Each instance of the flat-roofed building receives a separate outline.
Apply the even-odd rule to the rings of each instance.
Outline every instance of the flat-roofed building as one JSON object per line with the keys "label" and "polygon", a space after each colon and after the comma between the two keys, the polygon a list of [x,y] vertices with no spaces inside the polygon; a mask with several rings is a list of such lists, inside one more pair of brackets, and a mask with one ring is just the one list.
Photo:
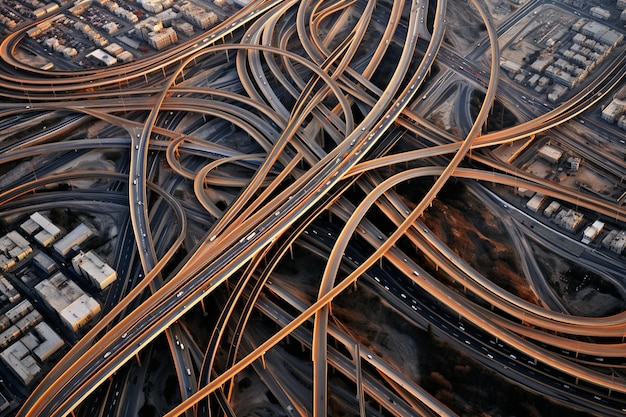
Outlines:
{"label": "flat-roofed building", "polygon": [[30,236],[34,235],[39,229],[40,231],[40,227],[36,222],[29,218],[22,223],[20,225],[20,229],[25,233]]}
{"label": "flat-roofed building", "polygon": [[71,328],[75,332],[84,327],[101,312],[101,305],[94,299],[86,294],[84,294],[70,304],[59,313],[61,319],[67,327]]}
{"label": "flat-roofed building", "polygon": [[49,278],[43,280],[34,287],[35,291],[39,294],[47,305],[52,309],[58,313],[73,301],[83,294],[83,292],[77,284],[68,278],[62,273],[62,272],[58,272]]}
{"label": "flat-roofed building", "polygon": [[614,123],[619,117],[622,114],[626,111],[626,100],[622,100],[615,97],[608,105],[603,108],[601,114],[601,118],[605,121],[609,123]]}
{"label": "flat-roofed building", "polygon": [[86,253],[81,252],[72,259],[72,264],[76,272],[86,277],[96,286],[101,290],[106,288],[116,280],[117,276],[116,271],[105,262],[93,251],[90,251]]}
{"label": "flat-roofed building", "polygon": [[105,52],[101,49],[96,49],[85,56],[90,57],[92,57],[106,66],[111,66],[117,63],[117,59],[111,55]]}
{"label": "flat-roofed building", "polygon": [[602,246],[610,250],[615,253],[620,254],[624,253],[626,246],[626,232],[623,230],[620,231],[616,230],[611,230],[605,237],[602,241]]}
{"label": "flat-roofed building", "polygon": [[142,39],[147,41],[150,33],[159,31],[164,28],[162,21],[153,16],[151,16],[143,20],[135,25],[135,33]]}
{"label": "flat-roofed building", "polygon": [[590,8],[590,14],[594,17],[596,17],[604,20],[608,20],[611,16],[610,12],[607,10],[600,7],[595,6]]}
{"label": "flat-roofed building", "polygon": [[537,193],[526,203],[526,207],[530,210],[534,212],[538,212],[545,199],[545,195],[544,195],[540,193]]}
{"label": "flat-roofed building", "polygon": [[587,40],[586,36],[580,33],[576,33],[578,34],[574,35],[573,39],[572,39],[574,43],[579,44],[585,44],[583,43]]}
{"label": "flat-roofed building", "polygon": [[10,281],[8,281],[6,277],[0,275],[0,304],[13,304],[17,302],[21,299],[21,295],[15,288]]}
{"label": "flat-roofed building", "polygon": [[37,310],[33,310],[16,322],[15,324],[23,333],[43,320],[41,313]]}
{"label": "flat-roofed building", "polygon": [[563,153],[559,150],[549,145],[545,145],[539,149],[538,154],[539,157],[553,164],[558,163]]}
{"label": "flat-roofed building", "polygon": [[24,222],[19,226],[23,231],[34,238],[42,246],[46,247],[52,244],[61,234],[61,230],[55,225],[45,216],[38,212],[35,212]]}
{"label": "flat-roofed building", "polygon": [[573,88],[579,80],[567,72],[559,69],[551,65],[546,68],[545,72],[546,76],[550,77],[552,80],[569,88]]}
{"label": "flat-roofed building", "polygon": [[0,250],[7,258],[11,258],[17,261],[19,261],[25,258],[32,253],[32,249],[30,246],[28,241],[17,232],[13,230],[7,233],[7,234],[0,238]]}
{"label": "flat-roofed building", "polygon": [[521,65],[520,64],[502,57],[500,59],[500,67],[505,70],[513,74],[514,74],[518,73],[521,69]]}
{"label": "flat-roofed building", "polygon": [[531,65],[531,68],[536,72],[541,73],[545,68],[549,66],[553,59],[554,58],[550,55],[544,55],[546,56],[541,56],[534,61]]}
{"label": "flat-roofed building", "polygon": [[76,331],[84,326],[96,315],[100,312],[100,306],[98,302],[87,294],[74,282],[60,272],[47,279],[45,279],[35,286],[35,290],[43,299],[46,304],[58,314],[61,319],[71,330]]}
{"label": "flat-roofed building", "polygon": [[184,1],[178,4],[178,8],[185,18],[193,24],[205,30],[218,23],[219,19],[217,15],[213,11],[209,11],[201,7],[194,3],[188,1]]}
{"label": "flat-roofed building", "polygon": [[3,271],[8,271],[13,267],[16,265],[16,261],[12,258],[10,258],[1,253],[0,254],[0,269]]}
{"label": "flat-roofed building", "polygon": [[40,362],[44,362],[45,361],[56,352],[63,347],[64,343],[63,339],[45,322],[40,322],[32,328],[30,334],[36,338],[37,344],[31,351],[32,351]]}
{"label": "flat-roofed building", "polygon": [[28,349],[22,342],[18,340],[0,353],[0,357],[7,367],[21,380],[24,385],[29,385],[39,373],[42,370]]}
{"label": "flat-roofed building", "polygon": [[118,56],[120,53],[124,51],[123,47],[121,46],[117,43],[112,43],[103,49],[107,52],[107,53],[114,56]]}
{"label": "flat-roofed building", "polygon": [[592,224],[585,228],[583,234],[582,243],[588,244],[592,241],[601,233],[603,229],[605,224],[599,220],[595,220]]}
{"label": "flat-roofed building", "polygon": [[583,221],[584,215],[572,209],[565,208],[558,212],[554,219],[555,223],[566,230],[571,232],[575,232]]}
{"label": "flat-roofed building", "polygon": [[543,212],[544,216],[549,218],[553,216],[561,206],[559,202],[555,201],[552,201],[546,208]]}
{"label": "flat-roofed building", "polygon": [[117,56],[117,59],[119,62],[126,63],[130,62],[134,60],[134,55],[129,51],[126,50],[122,52]]}
{"label": "flat-roofed building", "polygon": [[6,329],[0,333],[0,349],[6,348],[8,346],[12,343],[19,339],[21,334],[21,330],[14,324]]}
{"label": "flat-roofed building", "polygon": [[32,304],[29,300],[24,300],[5,313],[4,317],[6,317],[11,323],[15,323],[23,317],[24,317],[35,309]]}
{"label": "flat-roofed building", "polygon": [[556,84],[552,87],[552,88],[547,97],[550,102],[554,103],[560,100],[560,98],[569,90],[564,85]]}
{"label": "flat-roofed building", "polygon": [[89,227],[82,223],[79,225],[69,233],[58,241],[53,245],[54,250],[60,255],[64,257],[71,251],[74,246],[79,246],[83,243],[90,237],[93,235],[93,231]]}
{"label": "flat-roofed building", "polygon": [[148,37],[147,41],[149,45],[158,50],[162,49],[170,45],[178,42],[178,37],[176,32],[173,28],[169,27],[155,32],[151,32]]}
{"label": "flat-roofed building", "polygon": [[42,252],[38,252],[33,258],[33,264],[41,270],[47,274],[50,274],[59,268],[55,261],[46,254]]}

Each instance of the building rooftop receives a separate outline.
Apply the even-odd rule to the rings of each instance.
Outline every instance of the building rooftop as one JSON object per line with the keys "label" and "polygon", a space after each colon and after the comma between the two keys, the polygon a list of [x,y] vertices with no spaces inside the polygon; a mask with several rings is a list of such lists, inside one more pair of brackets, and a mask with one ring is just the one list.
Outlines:
{"label": "building rooftop", "polygon": [[116,271],[106,263],[93,251],[90,251],[86,253],[80,253],[72,259],[72,263],[76,272],[83,275],[92,281],[98,288],[103,289],[107,287],[115,281],[117,277]]}
{"label": "building rooftop", "polygon": [[28,385],[37,375],[41,370],[35,359],[31,354],[27,347],[19,340],[0,353],[0,357],[2,360],[22,382],[24,385]]}
{"label": "building rooftop", "polygon": [[53,246],[56,252],[62,256],[66,256],[71,250],[74,246],[81,245],[85,241],[92,235],[93,235],[93,231],[89,227],[82,223],[69,233],[54,244]]}

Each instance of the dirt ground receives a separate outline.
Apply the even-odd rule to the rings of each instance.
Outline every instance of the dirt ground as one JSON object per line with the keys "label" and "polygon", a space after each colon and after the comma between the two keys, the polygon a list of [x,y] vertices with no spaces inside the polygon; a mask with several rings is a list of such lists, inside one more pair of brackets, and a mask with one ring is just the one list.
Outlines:
{"label": "dirt ground", "polygon": [[425,224],[441,239],[460,256],[479,272],[504,289],[534,304],[540,304],[529,284],[519,271],[517,256],[508,241],[508,236],[497,218],[461,186],[448,187],[448,192],[441,194],[442,198],[434,201],[433,207],[426,212],[424,219]]}
{"label": "dirt ground", "polygon": [[575,266],[569,262],[553,254],[546,248],[542,246],[533,245],[533,251],[544,274],[548,278],[552,288],[554,288],[568,310],[571,314],[586,317],[598,317],[607,316],[626,309],[626,302],[608,293],[600,291],[598,287],[588,284],[584,286],[578,291],[571,291],[562,277]]}

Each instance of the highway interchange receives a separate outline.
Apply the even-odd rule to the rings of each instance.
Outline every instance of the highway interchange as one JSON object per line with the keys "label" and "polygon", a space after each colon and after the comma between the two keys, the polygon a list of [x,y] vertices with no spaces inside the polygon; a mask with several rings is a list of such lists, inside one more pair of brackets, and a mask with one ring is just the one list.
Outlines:
{"label": "highway interchange", "polygon": [[[597,214],[623,228],[626,210],[618,204],[527,174],[480,151],[567,125],[607,97],[623,82],[626,53],[618,48],[613,63],[593,78],[588,87],[542,114],[497,132],[482,133],[494,99],[516,101],[499,72],[498,30],[482,0],[467,3],[480,15],[488,34],[480,49],[490,48],[490,65],[484,68],[484,103],[465,136],[459,138],[423,119],[416,111],[434,64],[457,73],[460,57],[445,42],[447,0],[378,3],[374,0],[333,2],[256,0],[208,32],[153,56],[103,70],[44,72],[15,60],[13,51],[25,35],[24,29],[7,36],[1,44],[0,117],[31,133],[1,147],[0,164],[10,166],[37,157],[79,158],[86,150],[125,152],[119,172],[97,170],[55,171],[61,162],[31,169],[33,174],[0,188],[0,205],[8,217],[60,204],[90,211],[127,210],[128,219],[119,235],[121,282],[108,296],[106,313],[34,388],[16,415],[26,417],[79,415],[90,407],[107,416],[127,416],[125,400],[135,394],[123,381],[130,368],[163,334],[174,364],[181,400],[166,416],[234,414],[232,401],[236,377],[250,368],[260,374],[289,415],[329,416],[329,373],[335,369],[356,386],[358,413],[378,413],[374,403],[391,415],[457,415],[451,409],[331,320],[332,301],[357,283],[366,285],[417,326],[427,329],[506,378],[554,400],[595,414],[620,415],[626,412],[626,380],[622,372],[626,361],[626,312],[594,318],[571,315],[549,301],[536,306],[498,287],[450,249],[421,220],[448,182],[460,180],[530,189]],[[305,302],[292,294],[272,275],[297,244],[326,259],[315,297]],[[304,398],[264,364],[289,336],[298,340],[310,352],[310,391]],[[221,296],[224,300],[207,346],[198,346],[182,320],[194,308],[210,309]],[[53,201],[34,191],[57,184],[75,182],[93,177],[109,184],[108,189],[59,192]],[[408,240],[430,263],[463,286],[463,293],[447,286],[396,243]],[[422,179],[433,180],[422,199],[409,208],[395,187]],[[253,144],[251,152],[218,140],[222,131],[237,131]],[[276,324],[276,331],[268,337],[251,327],[253,312]],[[389,152],[405,136],[429,145],[404,152]],[[372,82],[377,69],[393,59],[393,70],[384,86]],[[94,137],[80,128],[96,122],[107,126]],[[209,119],[214,134],[203,136],[193,131]],[[212,68],[227,68],[231,77],[210,79]],[[36,131],[37,118],[61,121]],[[174,192],[184,184],[190,185],[187,200]],[[502,202],[485,204],[503,212]],[[542,2],[530,1],[520,13]],[[618,173],[625,166],[612,160]]]}

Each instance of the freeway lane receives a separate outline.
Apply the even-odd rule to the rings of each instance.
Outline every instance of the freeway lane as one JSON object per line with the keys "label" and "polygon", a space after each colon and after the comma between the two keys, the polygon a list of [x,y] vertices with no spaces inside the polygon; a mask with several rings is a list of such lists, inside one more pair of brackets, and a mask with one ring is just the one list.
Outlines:
{"label": "freeway lane", "polygon": [[[2,103],[8,118],[31,111],[46,115],[55,110],[80,118],[85,114],[101,123],[128,131],[128,137],[106,138],[98,146],[123,152],[129,187],[128,197],[135,240],[146,277],[50,373],[25,403],[20,415],[63,415],[72,412],[99,384],[162,334],[167,334],[173,350],[178,332],[168,333],[193,305],[216,299],[214,290],[226,291],[226,279],[245,276],[224,312],[224,324],[215,334],[215,350],[209,358],[230,355],[231,363],[225,371],[209,365],[205,373],[217,377],[194,393],[184,365],[189,359],[176,354],[175,364],[184,396],[190,394],[170,415],[188,410],[215,390],[225,413],[229,413],[234,378],[301,324],[315,315],[313,337],[312,414],[325,416],[331,394],[326,364],[345,362],[327,356],[328,312],[331,300],[346,287],[335,282],[339,265],[354,248],[348,243],[355,230],[375,248],[375,255],[356,264],[357,271],[385,256],[407,278],[422,270],[397,249],[396,241],[408,237],[428,258],[459,279],[472,278],[471,291],[500,308],[487,313],[459,294],[450,294],[430,277],[422,276],[422,285],[436,294],[441,302],[466,317],[464,329],[472,329],[468,319],[500,338],[509,333],[507,344],[518,349],[517,357],[563,367],[571,375],[594,384],[591,389],[577,388],[574,393],[584,406],[595,411],[589,393],[606,389],[623,392],[623,378],[604,382],[599,374],[566,357],[556,357],[510,333],[521,316],[546,328],[576,336],[618,335],[620,315],[596,320],[555,315],[521,301],[494,287],[423,229],[417,219],[452,177],[464,177],[539,190],[553,197],[572,201],[606,216],[622,216],[623,209],[516,172],[509,167],[484,158],[485,170],[466,170],[460,166],[470,150],[520,138],[561,124],[603,98],[624,75],[617,72],[624,57],[617,57],[614,69],[598,75],[590,89],[542,116],[505,131],[478,136],[499,85],[496,29],[482,2],[473,2],[488,29],[491,47],[491,76],[483,109],[463,141],[416,117],[411,110],[417,93],[438,56],[445,28],[446,1],[437,2],[432,36],[424,31],[426,1],[393,2],[382,31],[375,1],[308,2],[253,2],[214,29],[151,59],[103,71],[45,74],[46,80],[10,71],[0,77],[1,94],[17,91],[33,104]],[[280,238],[296,239],[302,225],[327,211],[335,213],[367,193],[366,204],[357,207],[342,232],[317,289],[318,299],[265,343],[255,344],[243,359],[235,354],[244,348],[245,319],[235,326],[228,318],[251,313],[254,303],[243,304],[244,294],[266,291],[255,279],[270,280],[272,267],[264,270],[262,261]],[[438,178],[414,211],[410,211],[383,178],[406,161],[430,167],[394,178],[399,181],[427,176]],[[59,128],[2,153],[3,164],[70,148]],[[405,127],[435,145],[427,149],[384,156],[400,136],[397,127]],[[163,257],[157,243],[171,232],[157,198],[167,198],[181,227],[177,241]],[[4,194],[3,204],[14,207],[38,184],[53,184],[66,176],[48,176]],[[456,329],[459,350],[480,350],[479,336],[461,334]],[[614,356],[622,346],[583,344],[582,352]],[[195,188],[195,200],[182,203],[175,199],[177,183]],[[375,70],[389,63],[392,70],[386,85],[374,85]],[[535,337],[555,347],[571,347],[564,338],[539,333]],[[149,192],[147,178],[159,178],[170,192]],[[487,351],[512,374],[510,362],[515,360],[494,350]],[[7,37],[1,47],[7,61],[18,37]],[[202,230],[193,236],[185,224],[187,216],[193,216]],[[382,237],[380,225],[399,224],[390,238]],[[430,40],[425,52],[415,53],[419,36]],[[141,304],[137,297],[149,285],[156,291]],[[184,260],[171,258],[187,237]],[[409,291],[385,281],[390,293],[405,294]],[[616,408],[602,393],[597,407]],[[99,341],[95,336],[128,311]],[[365,214],[370,210],[388,217],[391,222]],[[558,393],[546,387],[545,395],[562,396],[563,386]],[[79,140],[76,147],[88,147],[94,140]],[[221,79],[209,67],[228,72]],[[35,145],[39,139],[55,141],[46,145]],[[271,264],[279,265],[286,248]],[[437,155],[451,156],[448,161],[431,158]],[[540,387],[543,376],[537,376],[533,383]],[[165,160],[152,153],[163,150]],[[72,94],[89,87],[93,92]],[[239,336],[228,339],[233,328]],[[273,389],[286,385],[278,380]],[[385,364],[372,360],[381,370]]]}

